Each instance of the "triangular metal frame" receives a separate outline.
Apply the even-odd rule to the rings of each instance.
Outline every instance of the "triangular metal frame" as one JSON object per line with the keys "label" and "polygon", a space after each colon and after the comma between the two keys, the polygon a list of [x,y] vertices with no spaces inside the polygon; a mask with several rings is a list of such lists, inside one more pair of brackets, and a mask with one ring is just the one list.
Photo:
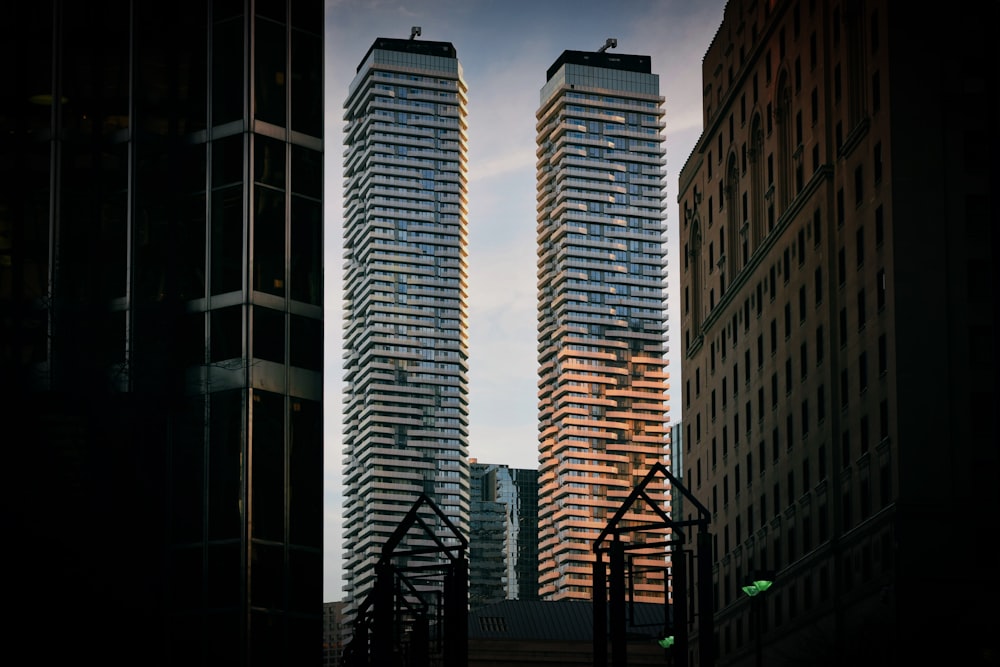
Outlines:
{"label": "triangular metal frame", "polygon": [[[406,621],[402,610],[410,612],[410,665],[425,666],[429,664],[428,619],[432,605],[437,612],[435,620],[441,628],[447,627],[448,639],[443,645],[443,667],[465,667],[468,658],[467,633],[468,562],[465,555],[469,542],[428,495],[421,494],[383,546],[376,568],[376,585],[360,606],[355,621],[355,639],[349,649],[349,665],[392,664],[398,659],[397,630],[402,631]],[[438,570],[443,578],[443,595],[438,597],[436,606],[428,602],[423,596],[439,591],[420,591],[407,576],[407,572]],[[395,557],[441,552],[447,559],[447,563],[409,568],[405,564],[397,566],[392,562]],[[458,546],[447,546],[419,513],[425,507],[431,509],[458,541]],[[418,526],[437,546],[396,551],[400,544],[414,526]],[[407,597],[407,592],[420,603],[414,606]]]}
{"label": "triangular metal frame", "polygon": [[[625,595],[625,550],[658,546],[670,547],[672,558],[672,577],[675,592],[673,605],[665,604],[664,626],[672,626],[675,639],[672,663],[677,667],[686,667],[688,663],[687,616],[687,552],[683,549],[686,539],[682,529],[697,525],[698,605],[700,666],[710,667],[714,666],[714,614],[711,584],[711,536],[707,529],[711,519],[711,512],[674,477],[662,462],[657,462],[634,489],[596,539],[593,546],[595,557],[593,573],[593,631],[594,643],[593,664],[597,667],[607,666],[608,632],[611,636],[612,664],[616,667],[627,666]],[[671,492],[676,488],[697,510],[698,518],[674,521],[648,494],[646,489],[659,474],[671,482]],[[672,539],[659,543],[644,543],[639,547],[626,547],[620,539],[622,533],[632,533],[669,527]],[[662,521],[619,528],[625,516],[641,497]],[[611,585],[607,587],[603,553],[610,553]],[[604,544],[610,536],[610,544]]]}
{"label": "triangular metal frame", "polygon": [[[455,557],[450,553],[456,550],[463,551],[468,548],[468,541],[457,529],[451,521],[426,494],[421,493],[416,501],[382,548],[380,562],[387,562],[395,555],[412,555],[423,553],[444,552],[454,563]],[[395,553],[393,552],[415,523],[418,523],[427,535],[432,538],[437,545],[438,549],[411,550]],[[461,544],[457,547],[447,547],[418,513],[422,506],[427,506],[438,516],[451,531],[453,535]]]}
{"label": "triangular metal frame", "polygon": [[[597,538],[593,549],[597,551],[606,537],[613,532],[617,532],[617,527],[631,507],[640,497],[644,499],[668,527],[677,528],[710,523],[711,514],[707,508],[694,496],[690,493],[676,477],[672,475],[662,462],[657,462],[648,472],[642,481],[633,490]],[[662,475],[671,482],[671,488],[677,488],[698,510],[700,518],[695,520],[681,521],[675,521],[666,514],[646,493],[646,488],[658,474]],[[630,527],[629,532],[636,532],[645,528],[660,527],[664,524],[650,524]]]}

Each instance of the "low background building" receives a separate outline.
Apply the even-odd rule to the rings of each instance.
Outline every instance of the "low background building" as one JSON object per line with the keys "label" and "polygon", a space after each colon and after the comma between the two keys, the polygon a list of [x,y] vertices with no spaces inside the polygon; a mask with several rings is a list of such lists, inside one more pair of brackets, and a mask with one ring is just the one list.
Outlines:
{"label": "low background building", "polygon": [[[581,600],[537,601],[508,600],[473,610],[469,613],[468,652],[468,667],[541,667],[555,665],[569,665],[579,667],[593,667],[593,603]],[[656,643],[664,635],[664,604],[637,603],[629,607],[632,613],[627,630],[627,653],[629,666],[666,664],[667,652]]]}

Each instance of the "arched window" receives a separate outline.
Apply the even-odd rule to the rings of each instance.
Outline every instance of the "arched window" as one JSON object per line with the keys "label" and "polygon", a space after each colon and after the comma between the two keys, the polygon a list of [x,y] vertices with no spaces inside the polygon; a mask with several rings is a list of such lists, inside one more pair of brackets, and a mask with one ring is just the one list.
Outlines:
{"label": "arched window", "polygon": [[688,249],[691,271],[691,329],[695,337],[699,336],[703,315],[701,306],[702,300],[702,293],[704,288],[702,266],[700,220],[696,215],[692,221],[688,244]]}
{"label": "arched window", "polygon": [[764,157],[763,153],[764,143],[762,120],[759,112],[754,114],[751,123],[748,157],[750,164],[749,189],[750,193],[749,202],[750,252],[753,253],[760,245],[764,236],[764,211],[765,193],[767,185],[764,178]]}
{"label": "arched window", "polygon": [[727,278],[730,284],[745,263],[740,248],[745,232],[742,228],[745,212],[741,210],[742,206],[740,195],[739,170],[738,157],[734,151],[729,157],[725,173],[726,237],[726,246],[720,250],[726,254],[726,262],[725,267]]}
{"label": "arched window", "polygon": [[779,78],[775,103],[775,118],[777,134],[777,171],[775,180],[777,200],[776,218],[780,216],[787,208],[792,197],[793,152],[796,148],[792,137],[793,121],[791,102],[791,92],[787,71],[783,70]]}

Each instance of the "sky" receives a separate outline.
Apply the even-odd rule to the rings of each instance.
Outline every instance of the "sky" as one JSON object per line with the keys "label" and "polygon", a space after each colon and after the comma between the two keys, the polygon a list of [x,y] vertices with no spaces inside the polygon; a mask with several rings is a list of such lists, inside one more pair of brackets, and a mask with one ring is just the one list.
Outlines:
{"label": "sky", "polygon": [[[537,469],[535,223],[535,114],[547,70],[564,50],[598,51],[610,37],[618,40],[611,53],[649,55],[664,98],[666,151],[665,188],[668,258],[668,321],[680,324],[677,179],[702,130],[702,60],[723,18],[724,0],[326,0],[325,51],[325,327],[324,410],[325,477],[324,602],[343,600],[341,443],[342,421],[342,202],[343,104],[358,65],[376,38],[409,38],[413,26],[421,27],[420,40],[450,42],[455,46],[468,89],[469,307],[470,458],[517,468]],[[672,422],[680,421],[680,336],[670,329],[669,371],[675,400],[668,402]]]}

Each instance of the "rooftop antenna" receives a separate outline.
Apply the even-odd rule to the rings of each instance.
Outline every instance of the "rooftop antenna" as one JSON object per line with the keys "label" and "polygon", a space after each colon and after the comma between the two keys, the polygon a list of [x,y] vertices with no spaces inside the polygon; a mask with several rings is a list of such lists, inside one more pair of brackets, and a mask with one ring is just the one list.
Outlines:
{"label": "rooftop antenna", "polygon": [[411,29],[410,40],[412,40],[416,37],[421,35],[421,27],[419,26],[412,26]]}
{"label": "rooftop antenna", "polygon": [[598,49],[598,53],[602,53],[609,48],[613,48],[617,47],[617,38],[608,38],[607,39],[604,45]]}

